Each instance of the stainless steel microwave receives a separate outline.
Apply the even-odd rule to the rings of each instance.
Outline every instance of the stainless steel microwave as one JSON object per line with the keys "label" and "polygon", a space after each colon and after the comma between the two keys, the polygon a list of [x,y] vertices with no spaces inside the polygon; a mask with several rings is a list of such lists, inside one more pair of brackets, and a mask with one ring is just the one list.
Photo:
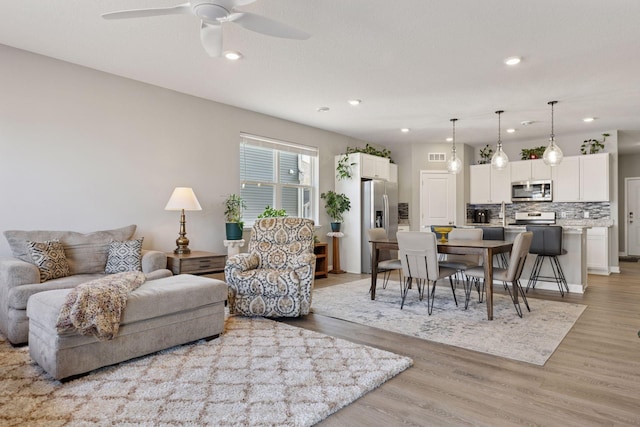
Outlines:
{"label": "stainless steel microwave", "polygon": [[545,201],[552,202],[552,180],[537,180],[535,181],[528,181],[512,182],[511,187],[511,198],[512,202],[527,201]]}

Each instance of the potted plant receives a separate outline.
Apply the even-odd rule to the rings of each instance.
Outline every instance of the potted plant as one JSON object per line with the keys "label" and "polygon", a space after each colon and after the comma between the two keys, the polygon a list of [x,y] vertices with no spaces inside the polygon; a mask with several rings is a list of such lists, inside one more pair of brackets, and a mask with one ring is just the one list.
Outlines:
{"label": "potted plant", "polygon": [[226,229],[226,240],[238,240],[242,239],[243,231],[242,210],[246,208],[246,203],[238,194],[229,194],[224,202],[225,208],[224,212],[226,223],[225,225]]}
{"label": "potted plant", "polygon": [[604,143],[607,137],[611,135],[607,133],[602,133],[603,139],[600,141],[595,139],[591,139],[585,140],[581,146],[580,150],[583,155],[588,154],[597,154],[600,150],[604,149]]}
{"label": "potted plant", "polygon": [[341,223],[343,220],[343,216],[344,212],[349,211],[351,207],[349,198],[344,194],[339,194],[331,190],[321,194],[321,198],[325,200],[325,208],[327,213],[332,219],[331,228],[333,232],[339,232]]}
{"label": "potted plant", "polygon": [[542,158],[547,147],[545,146],[540,146],[532,148],[528,149],[524,148],[521,151],[521,160],[537,159],[541,159]]}
{"label": "potted plant", "polygon": [[491,162],[491,158],[493,154],[493,149],[488,145],[490,144],[486,144],[484,148],[480,149],[479,153],[481,158],[482,159],[478,161],[478,164],[487,164]]}
{"label": "potted plant", "polygon": [[284,217],[288,216],[285,209],[277,209],[273,208],[268,205],[267,204],[264,211],[260,214],[259,214],[257,218],[262,219],[262,218],[279,217]]}

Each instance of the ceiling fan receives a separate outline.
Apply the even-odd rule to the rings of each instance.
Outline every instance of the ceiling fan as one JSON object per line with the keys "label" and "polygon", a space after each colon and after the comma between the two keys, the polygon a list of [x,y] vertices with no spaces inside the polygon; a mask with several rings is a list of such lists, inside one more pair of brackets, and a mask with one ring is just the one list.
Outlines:
{"label": "ceiling fan", "polygon": [[241,26],[246,29],[262,34],[280,38],[304,40],[310,38],[310,34],[285,24],[254,13],[238,11],[236,7],[252,3],[257,0],[193,0],[186,3],[170,7],[118,11],[102,14],[103,19],[122,19],[184,14],[193,15],[201,19],[201,42],[206,52],[213,57],[218,57],[222,55],[223,35],[222,23],[231,22]]}

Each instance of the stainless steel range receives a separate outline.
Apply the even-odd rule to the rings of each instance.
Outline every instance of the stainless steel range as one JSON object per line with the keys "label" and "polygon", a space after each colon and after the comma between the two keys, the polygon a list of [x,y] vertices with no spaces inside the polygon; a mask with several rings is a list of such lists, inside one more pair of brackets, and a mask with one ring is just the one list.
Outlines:
{"label": "stainless steel range", "polygon": [[511,225],[552,225],[556,223],[556,216],[555,212],[515,212],[515,222],[509,224]]}

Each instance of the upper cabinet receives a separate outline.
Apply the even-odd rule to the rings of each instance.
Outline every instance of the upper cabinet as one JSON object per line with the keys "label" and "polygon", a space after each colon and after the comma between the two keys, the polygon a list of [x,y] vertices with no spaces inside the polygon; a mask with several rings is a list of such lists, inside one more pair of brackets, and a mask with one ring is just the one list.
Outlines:
{"label": "upper cabinet", "polygon": [[353,155],[360,158],[355,160],[360,166],[361,178],[367,178],[384,180],[388,181],[390,177],[390,162],[388,158],[359,153]]}
{"label": "upper cabinet", "polygon": [[609,153],[598,154],[565,157],[559,165],[552,168],[553,190],[553,202],[588,202],[609,201]]}
{"label": "upper cabinet", "polygon": [[389,179],[388,181],[392,183],[398,183],[398,169],[396,164],[389,163]]}
{"label": "upper cabinet", "polygon": [[511,162],[511,181],[514,182],[524,181],[547,180],[552,179],[552,174],[551,167],[545,164],[542,159],[538,159],[534,160],[528,160]]}
{"label": "upper cabinet", "polygon": [[484,164],[482,165],[474,165],[470,166],[470,203],[474,204],[497,203],[505,202],[511,204],[510,189],[510,164],[502,172],[492,168],[490,164]]}

